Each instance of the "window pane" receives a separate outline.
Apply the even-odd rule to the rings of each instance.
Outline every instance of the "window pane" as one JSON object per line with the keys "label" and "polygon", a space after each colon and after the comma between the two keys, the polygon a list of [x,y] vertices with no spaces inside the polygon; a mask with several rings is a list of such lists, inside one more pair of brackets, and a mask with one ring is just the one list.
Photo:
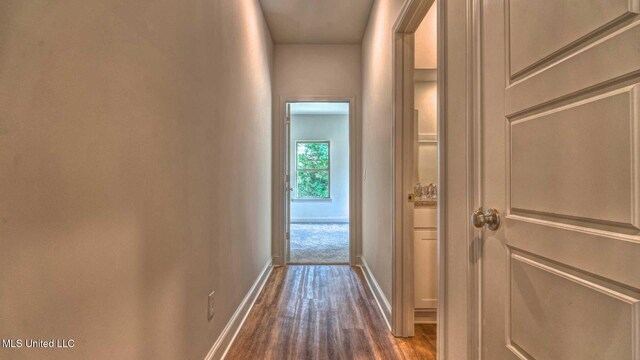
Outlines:
{"label": "window pane", "polygon": [[297,169],[329,169],[329,144],[326,142],[307,142],[309,143],[299,142],[296,149],[297,159]]}
{"label": "window pane", "polygon": [[329,198],[329,170],[323,170],[321,171],[297,171],[297,189],[299,198]]}

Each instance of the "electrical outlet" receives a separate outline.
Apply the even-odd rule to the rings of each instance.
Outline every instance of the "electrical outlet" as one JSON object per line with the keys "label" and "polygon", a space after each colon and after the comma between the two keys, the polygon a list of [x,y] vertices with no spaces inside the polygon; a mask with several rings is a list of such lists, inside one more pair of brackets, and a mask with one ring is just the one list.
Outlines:
{"label": "electrical outlet", "polygon": [[209,294],[208,299],[208,320],[211,320],[214,316],[214,306],[215,302],[214,299],[215,291],[213,291]]}

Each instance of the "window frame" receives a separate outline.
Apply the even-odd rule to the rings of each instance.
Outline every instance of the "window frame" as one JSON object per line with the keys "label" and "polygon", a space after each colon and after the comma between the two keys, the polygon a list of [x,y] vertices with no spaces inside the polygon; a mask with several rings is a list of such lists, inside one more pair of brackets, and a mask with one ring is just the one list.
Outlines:
{"label": "window frame", "polygon": [[[294,149],[295,163],[296,191],[296,200],[331,200],[331,140],[296,140]],[[299,168],[297,148],[299,143],[326,143],[328,150],[328,159],[326,168],[318,169],[303,169]],[[301,197],[299,194],[299,179],[298,175],[299,171],[311,172],[315,172],[326,171],[328,174],[328,182],[327,197]]]}

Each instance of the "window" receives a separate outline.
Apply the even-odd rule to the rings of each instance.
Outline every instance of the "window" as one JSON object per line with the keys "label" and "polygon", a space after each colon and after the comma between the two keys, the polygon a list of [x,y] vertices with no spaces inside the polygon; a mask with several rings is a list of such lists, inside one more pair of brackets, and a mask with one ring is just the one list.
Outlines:
{"label": "window", "polygon": [[296,141],[296,161],[297,195],[298,198],[316,199],[327,199],[330,195],[330,157],[329,141]]}

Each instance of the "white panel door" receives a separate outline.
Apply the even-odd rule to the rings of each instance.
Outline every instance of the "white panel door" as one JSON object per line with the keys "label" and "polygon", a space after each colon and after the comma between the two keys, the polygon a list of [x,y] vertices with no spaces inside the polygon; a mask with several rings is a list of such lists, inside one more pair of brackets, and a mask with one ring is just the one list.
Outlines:
{"label": "white panel door", "polygon": [[497,231],[482,229],[481,351],[483,359],[577,359],[640,359],[640,15],[640,0],[482,0],[482,90],[482,202],[486,208],[497,208],[502,222]]}

